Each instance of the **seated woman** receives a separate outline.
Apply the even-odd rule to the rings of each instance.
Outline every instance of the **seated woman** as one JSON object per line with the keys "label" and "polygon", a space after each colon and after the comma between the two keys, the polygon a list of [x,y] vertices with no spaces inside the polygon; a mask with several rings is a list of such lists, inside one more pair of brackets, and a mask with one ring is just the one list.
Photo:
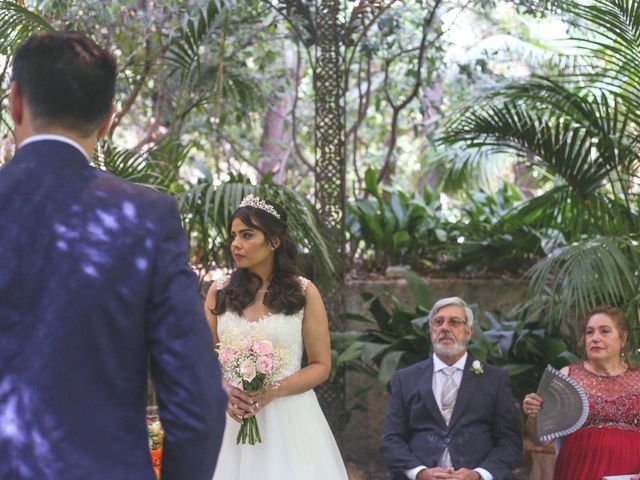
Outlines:
{"label": "seated woman", "polygon": [[[587,480],[600,480],[605,476],[620,475],[640,472],[640,368],[624,361],[628,356],[630,336],[630,323],[620,308],[602,305],[587,315],[580,344],[584,346],[587,359],[561,369],[562,373],[574,379],[586,392],[589,404],[589,415],[583,426],[565,438],[557,459],[554,476],[556,480],[582,479]],[[530,393],[524,397],[523,408],[528,417],[528,431],[536,438],[535,418],[544,405],[544,399],[535,393]],[[631,478],[640,480],[640,473]]]}

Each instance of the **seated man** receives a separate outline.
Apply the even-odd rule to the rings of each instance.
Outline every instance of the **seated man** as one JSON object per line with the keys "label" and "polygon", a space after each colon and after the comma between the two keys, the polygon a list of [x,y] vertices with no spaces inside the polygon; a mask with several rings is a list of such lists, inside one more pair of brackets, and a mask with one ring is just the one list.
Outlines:
{"label": "seated man", "polygon": [[509,479],[521,455],[522,447],[515,410],[506,372],[500,368],[475,361],[466,349],[473,332],[473,314],[464,301],[457,297],[443,298],[434,304],[429,317],[429,323],[434,353],[433,357],[397,372],[393,377],[391,397],[386,411],[381,450],[394,479],[428,480],[433,479],[495,480]]}

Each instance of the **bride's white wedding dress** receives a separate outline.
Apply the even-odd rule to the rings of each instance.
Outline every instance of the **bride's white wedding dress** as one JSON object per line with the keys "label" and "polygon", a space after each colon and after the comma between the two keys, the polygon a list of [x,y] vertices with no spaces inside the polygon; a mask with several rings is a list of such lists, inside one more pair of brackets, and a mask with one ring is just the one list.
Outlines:
{"label": "bride's white wedding dress", "polygon": [[[213,480],[247,480],[257,478],[264,480],[348,480],[344,464],[332,433],[321,409],[314,391],[310,390],[304,393],[276,398],[256,415],[263,443],[249,444],[235,444],[240,424],[228,416],[222,444]],[[256,321],[250,321],[234,312],[228,311],[217,317],[218,338],[222,339],[227,335],[251,337],[270,340],[274,344],[280,344],[289,350],[288,362],[281,377],[284,378],[300,370],[303,351],[302,326],[303,314],[303,310],[292,315],[278,314],[268,314]],[[216,281],[216,288],[222,288],[226,279]],[[301,278],[301,284],[304,290],[309,282]]]}

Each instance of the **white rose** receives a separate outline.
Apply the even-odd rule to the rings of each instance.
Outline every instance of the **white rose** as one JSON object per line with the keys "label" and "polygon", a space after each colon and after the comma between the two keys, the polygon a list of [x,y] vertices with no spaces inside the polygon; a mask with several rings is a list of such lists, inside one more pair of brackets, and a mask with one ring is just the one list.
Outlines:
{"label": "white rose", "polygon": [[256,369],[254,364],[250,361],[244,361],[240,366],[240,370],[242,377],[243,381],[251,382],[255,378],[256,374]]}
{"label": "white rose", "polygon": [[478,360],[474,360],[472,363],[472,368],[473,372],[477,374],[481,374],[484,372],[482,363]]}

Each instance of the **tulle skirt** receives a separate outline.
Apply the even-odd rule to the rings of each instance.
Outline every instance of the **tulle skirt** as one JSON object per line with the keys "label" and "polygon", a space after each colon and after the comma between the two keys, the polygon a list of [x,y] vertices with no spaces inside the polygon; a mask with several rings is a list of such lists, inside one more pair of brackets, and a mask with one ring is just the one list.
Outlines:
{"label": "tulle skirt", "polygon": [[636,474],[640,471],[640,431],[623,430],[612,428],[582,428],[565,439],[557,459],[554,476],[554,480],[600,480],[605,476]]}
{"label": "tulle skirt", "polygon": [[277,398],[256,415],[263,443],[249,444],[236,444],[236,438],[241,424],[228,417],[220,453],[213,480],[248,480],[256,478],[263,480],[303,479],[308,480],[347,480],[347,475],[342,458],[335,440],[313,391],[308,391],[301,394]]}

